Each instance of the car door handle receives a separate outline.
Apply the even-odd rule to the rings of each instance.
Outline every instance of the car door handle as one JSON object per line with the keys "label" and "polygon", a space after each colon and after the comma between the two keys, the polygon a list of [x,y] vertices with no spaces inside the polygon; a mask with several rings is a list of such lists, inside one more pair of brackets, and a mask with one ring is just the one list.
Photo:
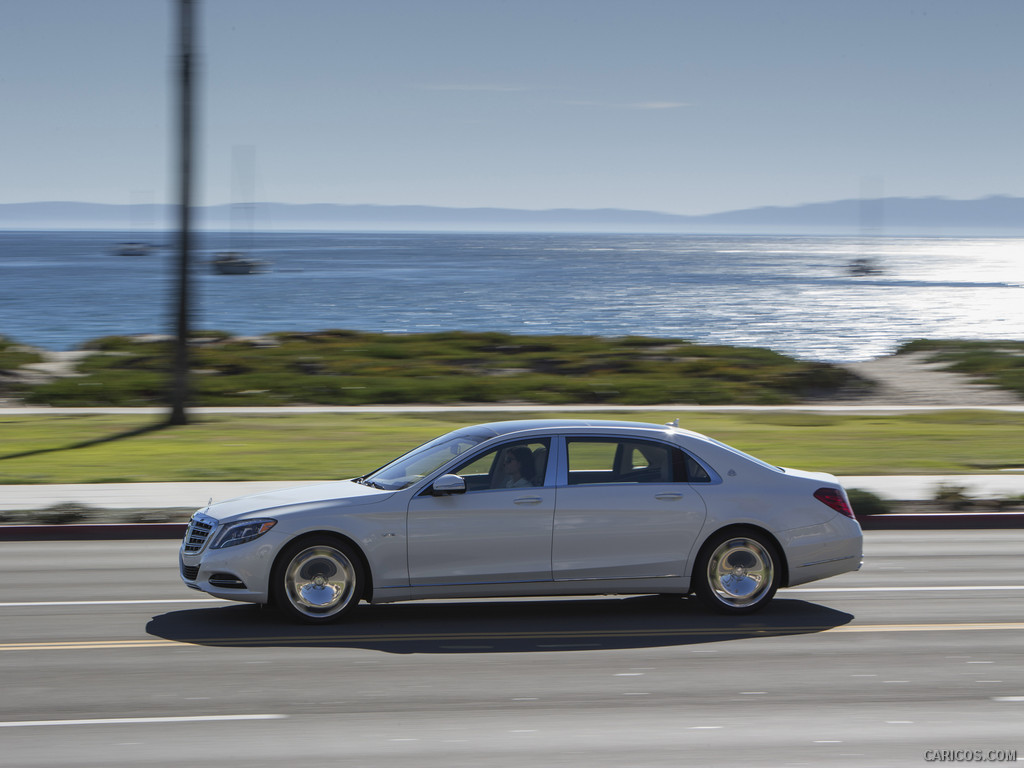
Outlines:
{"label": "car door handle", "polygon": [[538,504],[543,500],[539,497],[522,497],[520,498],[514,499],[514,503],[518,505],[527,505]]}
{"label": "car door handle", "polygon": [[680,493],[662,493],[660,494],[656,494],[655,498],[659,500],[663,500],[667,501],[674,500],[679,500],[684,496]]}

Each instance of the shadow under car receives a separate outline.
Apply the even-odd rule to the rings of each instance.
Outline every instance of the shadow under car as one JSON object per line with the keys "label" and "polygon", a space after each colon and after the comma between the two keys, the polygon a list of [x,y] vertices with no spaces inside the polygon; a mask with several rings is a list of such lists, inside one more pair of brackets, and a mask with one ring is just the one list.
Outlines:
{"label": "shadow under car", "polygon": [[802,600],[777,598],[758,614],[738,617],[710,615],[692,599],[675,596],[643,596],[595,598],[433,601],[359,606],[346,621],[334,625],[298,626],[279,616],[273,609],[252,605],[223,604],[214,607],[173,611],[153,617],[146,626],[147,634],[176,642],[213,647],[345,647],[377,650],[392,653],[493,653],[620,649],[690,645],[760,637],[813,634],[850,623],[853,615]]}

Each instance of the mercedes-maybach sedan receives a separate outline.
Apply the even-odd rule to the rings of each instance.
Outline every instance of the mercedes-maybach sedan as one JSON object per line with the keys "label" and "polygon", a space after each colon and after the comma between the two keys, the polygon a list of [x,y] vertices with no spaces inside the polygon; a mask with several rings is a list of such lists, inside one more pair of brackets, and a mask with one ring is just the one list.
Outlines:
{"label": "mercedes-maybach sedan", "polygon": [[362,477],[239,498],[207,506],[192,517],[180,553],[181,576],[188,586],[225,599],[272,604],[298,622],[323,623],[342,619],[362,600],[378,603],[425,598],[617,594],[695,594],[704,605],[722,613],[743,614],[764,607],[780,586],[793,586],[860,568],[863,538],[844,489],[833,475],[776,467],[701,434],[670,425],[590,420],[523,420],[461,428],[429,442]]}

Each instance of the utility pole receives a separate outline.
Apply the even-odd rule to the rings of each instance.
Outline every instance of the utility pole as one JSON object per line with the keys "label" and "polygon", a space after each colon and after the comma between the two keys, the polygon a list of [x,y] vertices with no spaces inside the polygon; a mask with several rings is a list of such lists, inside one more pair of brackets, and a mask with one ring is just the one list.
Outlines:
{"label": "utility pole", "polygon": [[169,425],[184,425],[188,423],[187,406],[190,392],[189,375],[190,264],[193,148],[193,85],[194,15],[196,0],[178,0],[179,62],[178,78],[179,102],[179,230],[177,298],[175,311],[176,331],[173,349]]}

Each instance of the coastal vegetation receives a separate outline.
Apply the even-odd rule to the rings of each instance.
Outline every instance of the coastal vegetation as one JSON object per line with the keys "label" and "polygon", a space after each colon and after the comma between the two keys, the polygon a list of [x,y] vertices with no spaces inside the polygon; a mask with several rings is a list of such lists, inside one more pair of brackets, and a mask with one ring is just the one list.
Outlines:
{"label": "coastal vegetation", "polygon": [[[237,338],[217,331],[203,331],[193,338],[192,381],[197,406],[316,404],[343,405],[431,403],[644,404],[788,404],[869,385],[841,366],[797,360],[766,349],[696,344],[682,340],[635,336],[615,338],[564,335],[528,336],[489,332],[451,332],[412,334],[389,334],[329,330],[306,333],[277,333],[255,338]],[[159,337],[114,336],[99,339],[84,345],[91,353],[77,364],[77,375],[27,387],[21,395],[26,402],[59,406],[137,406],[164,403],[171,342]]]}
{"label": "coastal vegetation", "polygon": [[24,393],[24,387],[20,385],[20,380],[15,372],[24,366],[42,361],[42,356],[33,350],[20,345],[5,337],[0,335],[0,397],[18,396]]}
{"label": "coastal vegetation", "polygon": [[39,353],[27,347],[20,345],[4,336],[0,336],[0,375],[11,372],[25,365],[40,362],[43,358]]}

